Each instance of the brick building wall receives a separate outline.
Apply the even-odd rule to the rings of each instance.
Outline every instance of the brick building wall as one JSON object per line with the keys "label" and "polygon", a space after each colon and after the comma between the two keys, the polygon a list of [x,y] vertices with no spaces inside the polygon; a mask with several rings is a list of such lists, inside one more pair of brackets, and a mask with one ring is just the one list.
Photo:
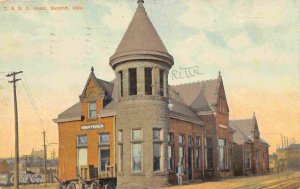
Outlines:
{"label": "brick building wall", "polygon": [[[102,101],[103,97],[99,96],[104,93],[100,89],[96,88],[95,84],[93,80],[91,80],[87,87],[86,94],[86,98],[83,99],[81,103],[81,107],[83,119],[78,121],[74,121],[58,123],[59,137],[59,154],[58,173],[60,180],[69,180],[77,178],[76,174],[77,158],[77,137],[83,135],[87,135],[87,161],[88,165],[94,165],[95,167],[99,167],[99,133],[109,133],[109,138],[110,142],[109,146],[110,150],[110,164],[113,165],[115,164],[114,155],[114,139],[115,135],[114,124],[114,117],[88,119],[88,103],[91,99],[96,101],[96,107],[97,113],[101,109],[103,105]],[[90,130],[82,130],[80,126],[93,125],[97,124],[102,124],[105,126],[103,128]]]}
{"label": "brick building wall", "polygon": [[[190,167],[192,170],[192,176],[191,180],[197,180],[203,179],[204,156],[203,147],[203,126],[188,122],[172,118],[170,118],[170,125],[169,132],[172,133],[173,137],[174,137],[174,141],[171,146],[174,150],[174,163],[173,161],[174,166],[172,170],[169,170],[169,183],[175,184],[177,183],[176,168],[178,167],[179,157],[179,139],[178,141],[179,135],[180,135],[184,136],[184,144],[182,145],[184,149],[184,163],[185,173],[183,179],[185,181],[190,180],[189,178],[188,153],[187,154],[188,150],[189,144],[188,146],[187,140],[188,136],[193,138],[193,143],[191,147],[192,149],[193,155],[192,167]],[[196,168],[196,163],[197,163],[195,158],[196,156],[196,148],[200,150],[200,157],[199,168]],[[196,140],[198,136],[200,139],[200,146],[196,145]]]}

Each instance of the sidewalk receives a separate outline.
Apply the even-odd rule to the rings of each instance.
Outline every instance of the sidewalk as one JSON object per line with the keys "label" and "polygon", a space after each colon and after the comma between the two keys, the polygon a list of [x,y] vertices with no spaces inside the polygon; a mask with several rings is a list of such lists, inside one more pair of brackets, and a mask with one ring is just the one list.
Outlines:
{"label": "sidewalk", "polygon": [[180,186],[176,186],[164,187],[164,189],[232,189],[237,188],[241,189],[249,188],[253,189],[257,188],[266,187],[278,188],[278,187],[280,183],[284,183],[292,179],[294,181],[299,181],[295,184],[300,187],[300,171],[292,172],[294,171],[290,171],[288,172],[284,172],[275,174],[259,176],[239,177],[235,177],[219,181],[205,182]]}

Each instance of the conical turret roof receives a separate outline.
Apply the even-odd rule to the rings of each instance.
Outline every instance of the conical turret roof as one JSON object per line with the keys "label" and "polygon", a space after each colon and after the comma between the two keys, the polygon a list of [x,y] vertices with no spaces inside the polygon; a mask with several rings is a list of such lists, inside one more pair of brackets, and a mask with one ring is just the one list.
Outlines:
{"label": "conical turret roof", "polygon": [[129,25],[123,37],[114,54],[111,58],[111,61],[117,57],[129,55],[137,55],[144,54],[142,55],[153,54],[158,54],[163,56],[167,56],[170,60],[171,57],[173,64],[173,58],[168,52],[152,23],[147,14],[143,5],[143,1],[139,0],[137,9],[130,24]]}
{"label": "conical turret roof", "polygon": [[165,53],[169,53],[168,52],[165,46],[162,41],[153,25],[146,12],[142,2],[137,4],[139,5],[138,6],[133,18],[117,49],[116,48],[115,54],[117,54],[134,51],[157,51]]}

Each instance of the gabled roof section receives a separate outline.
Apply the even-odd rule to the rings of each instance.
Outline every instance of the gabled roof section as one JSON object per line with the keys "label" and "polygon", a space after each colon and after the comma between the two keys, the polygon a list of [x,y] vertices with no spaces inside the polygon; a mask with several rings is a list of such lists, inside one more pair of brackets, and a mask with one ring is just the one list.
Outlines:
{"label": "gabled roof section", "polygon": [[196,115],[196,114],[191,108],[186,105],[182,99],[175,90],[170,87],[169,86],[169,90],[170,102],[173,106],[170,111],[170,116],[173,117],[180,118],[187,121],[193,122],[197,124],[203,124],[203,122],[200,117]]}
{"label": "gabled roof section", "polygon": [[[235,143],[241,144],[245,142],[254,142],[255,132],[256,128],[258,131],[258,127],[256,118],[255,113],[254,113],[252,118],[250,119],[231,120],[229,122],[229,126],[235,130],[237,131],[233,134],[233,139]],[[268,145],[268,143],[261,138],[259,138],[259,143],[262,145]]]}
{"label": "gabled roof section", "polygon": [[114,55],[119,54],[136,51],[156,51],[168,54],[168,52],[152,23],[147,14],[143,5],[143,1],[139,2],[139,3],[133,18],[116,50]]}
{"label": "gabled roof section", "polygon": [[234,129],[236,131],[233,135],[233,141],[238,144],[242,144],[245,142],[253,142],[254,138],[253,139],[253,134],[252,123],[251,119],[247,119],[243,120],[237,120],[231,121],[229,122],[230,128]]}
{"label": "gabled roof section", "polygon": [[194,110],[198,112],[199,111],[207,111],[211,110],[210,107],[210,106],[205,95],[204,90],[203,91],[202,89],[200,93],[192,103],[190,107]]}
{"label": "gabled roof section", "polygon": [[236,130],[242,132],[243,136],[245,136],[252,139],[253,141],[254,133],[254,123],[253,119],[243,119],[239,120],[230,120],[229,123],[230,127],[231,127]]}
{"label": "gabled roof section", "polygon": [[94,69],[92,66],[90,75],[87,81],[83,91],[81,95],[80,94],[80,99],[84,98],[85,96],[86,90],[91,80],[93,80],[95,83],[96,87],[100,88],[106,92],[107,92],[110,97],[112,96],[113,88],[114,84],[113,82],[109,82],[101,79],[96,78],[95,74],[94,73]]}
{"label": "gabled roof section", "polygon": [[204,111],[215,110],[217,103],[220,87],[222,83],[222,78],[219,76],[217,79],[209,80],[198,82],[186,84],[176,85],[171,87],[179,94],[179,95],[183,100],[185,104],[192,108],[195,111]]}

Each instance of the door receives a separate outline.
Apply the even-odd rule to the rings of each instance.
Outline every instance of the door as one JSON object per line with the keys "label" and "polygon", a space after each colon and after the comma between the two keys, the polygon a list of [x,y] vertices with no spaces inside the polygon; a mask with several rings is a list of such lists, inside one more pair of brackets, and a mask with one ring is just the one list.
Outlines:
{"label": "door", "polygon": [[78,153],[77,164],[77,168],[80,175],[81,175],[80,167],[83,165],[87,165],[87,148],[78,148]]}
{"label": "door", "polygon": [[189,147],[188,150],[188,179],[191,180],[192,180],[192,175],[193,167],[192,169],[193,163],[192,165],[193,158],[192,153],[193,155],[193,151],[191,147]]}

